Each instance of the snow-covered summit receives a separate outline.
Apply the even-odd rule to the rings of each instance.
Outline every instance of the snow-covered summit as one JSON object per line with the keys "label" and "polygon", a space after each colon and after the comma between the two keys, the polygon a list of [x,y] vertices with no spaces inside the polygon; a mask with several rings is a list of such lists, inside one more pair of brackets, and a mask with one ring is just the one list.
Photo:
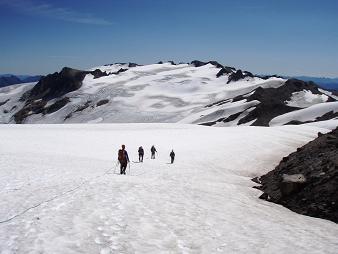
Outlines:
{"label": "snow-covered summit", "polygon": [[36,84],[29,84],[4,88],[0,89],[0,123],[80,123],[175,122],[200,124],[217,126],[260,125],[268,126],[271,120],[275,124],[275,118],[293,111],[299,111],[317,104],[331,102],[328,112],[314,111],[310,114],[312,119],[305,119],[304,122],[331,119],[337,117],[338,104],[337,98],[326,91],[318,88],[314,83],[295,80],[287,80],[277,77],[258,77],[247,71],[236,70],[235,68],[224,66],[215,61],[203,62],[195,60],[190,63],[161,62],[142,66],[134,63],[118,63],[95,67],[85,71],[68,68],[64,68],[58,73],[50,74],[43,78]]}

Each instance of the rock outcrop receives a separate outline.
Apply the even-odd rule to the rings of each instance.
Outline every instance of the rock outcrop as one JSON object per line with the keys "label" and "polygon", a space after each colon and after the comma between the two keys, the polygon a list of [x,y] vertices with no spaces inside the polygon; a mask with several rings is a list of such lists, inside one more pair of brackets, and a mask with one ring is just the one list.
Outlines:
{"label": "rock outcrop", "polygon": [[195,60],[190,63],[196,67],[200,67],[208,64],[211,64],[218,68],[223,68],[225,67],[216,61],[212,61],[204,62],[197,60]]}
{"label": "rock outcrop", "polygon": [[[317,89],[319,88],[315,83],[311,82],[305,82],[300,80],[294,79],[288,79],[283,86],[276,88],[268,88],[264,89],[260,87],[255,90],[253,94],[247,97],[239,96],[233,99],[236,101],[247,99],[247,101],[253,101],[255,100],[260,101],[260,104],[255,107],[247,116],[240,120],[240,124],[256,120],[252,125],[257,126],[268,126],[270,121],[275,117],[301,108],[288,106],[285,102],[290,100],[293,93],[306,90],[314,94],[323,94]],[[332,97],[328,97],[328,102],[335,101]]]}
{"label": "rock outcrop", "polygon": [[[44,77],[29,91],[24,95],[23,99],[30,101],[41,99],[48,100],[62,96],[65,94],[78,89],[82,86],[82,82],[85,76],[90,72],[78,70],[66,67],[64,67],[59,73],[55,72],[54,74],[50,74]],[[92,72],[97,75],[96,71]]]}
{"label": "rock outcrop", "polygon": [[[13,117],[16,123],[23,123],[28,115],[33,114],[40,114],[38,113],[47,114],[52,113],[66,105],[70,100],[67,98],[61,98],[66,94],[70,92],[74,91],[78,89],[82,86],[82,82],[87,74],[92,74],[96,78],[107,75],[106,73],[101,71],[102,70],[86,71],[78,70],[67,67],[65,67],[58,73],[50,74],[40,79],[40,81],[30,90],[23,94],[20,100],[26,102],[22,109],[15,113]],[[49,107],[45,108],[46,105],[49,100],[55,99],[56,98],[60,98],[53,104]]]}
{"label": "rock outcrop", "polygon": [[243,79],[247,77],[249,77],[253,78],[255,76],[250,72],[246,71],[242,72],[241,70],[237,70],[236,72],[232,72],[229,76],[227,84],[228,83],[235,82],[239,80]]}
{"label": "rock outcrop", "polygon": [[233,68],[229,67],[222,67],[221,69],[216,75],[217,78],[224,75],[233,73]]}
{"label": "rock outcrop", "polygon": [[319,133],[319,137],[307,144],[288,156],[283,158],[279,165],[272,171],[267,174],[255,179],[255,181],[261,184],[258,188],[264,192],[260,198],[282,205],[297,213],[325,219],[338,223],[338,128],[329,133],[324,135]]}
{"label": "rock outcrop", "polygon": [[[296,106],[290,106],[287,102],[291,100],[294,93],[308,91],[315,95],[323,95],[327,96],[327,102],[332,102],[336,101],[335,97],[330,96],[330,94],[324,94],[316,84],[312,82],[306,82],[295,79],[289,79],[282,85],[276,88],[265,88],[259,87],[248,93],[224,100],[218,101],[205,106],[206,108],[216,106],[220,106],[227,103],[234,103],[239,101],[252,102],[257,102],[257,104],[246,109],[248,113],[243,115],[241,119],[238,120],[238,125],[245,124],[249,122],[254,126],[268,126],[271,120],[276,117],[293,111],[303,109]],[[230,122],[238,118],[244,112],[241,111],[225,117],[221,117],[216,120],[203,122],[198,124],[210,126],[214,125],[217,123],[225,123]],[[309,122],[322,121],[332,119],[338,116],[338,112],[330,111],[321,116],[319,116],[315,119],[310,121],[291,121],[285,124],[293,124],[291,125],[301,124]],[[229,78],[237,75],[235,79],[249,77],[247,76],[253,77],[253,74],[249,72],[241,72],[239,69],[237,72],[229,75]]]}

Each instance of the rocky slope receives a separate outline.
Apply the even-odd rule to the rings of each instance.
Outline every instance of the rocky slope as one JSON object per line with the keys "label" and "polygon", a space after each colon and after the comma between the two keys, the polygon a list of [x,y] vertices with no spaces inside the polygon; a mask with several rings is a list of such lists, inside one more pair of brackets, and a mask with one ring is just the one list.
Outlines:
{"label": "rocky slope", "polygon": [[[306,82],[295,79],[288,79],[284,85],[276,88],[265,88],[259,87],[249,94],[236,96],[232,101],[233,102],[245,100],[248,102],[253,101],[259,101],[260,103],[244,117],[239,120],[239,125],[253,121],[251,125],[258,126],[268,126],[271,120],[276,117],[302,108],[300,100],[293,103],[287,103],[293,101],[293,95],[306,90],[312,96],[319,98],[324,96],[322,102],[335,102],[334,97],[328,96],[326,99],[324,94],[320,90],[317,85],[312,82]],[[299,121],[291,121],[285,124],[299,124],[304,123]],[[338,117],[338,113],[334,112],[331,118]],[[317,120],[315,119],[306,122],[312,122]],[[307,100],[303,98],[298,98],[301,100]],[[229,119],[225,119],[221,121],[226,121]]]}
{"label": "rocky slope", "polygon": [[88,70],[77,70],[66,67],[60,71],[43,77],[37,84],[29,84],[4,88],[0,88],[0,123],[77,123],[140,122],[173,122],[190,123],[214,126],[225,126],[248,125],[267,126],[271,125],[296,124],[337,118],[338,107],[337,96],[330,92],[319,88],[316,84],[293,79],[288,80],[278,77],[263,77],[255,76],[251,72],[239,70],[233,67],[225,66],[215,61],[204,62],[195,60],[187,64],[183,63],[177,64],[172,61],[142,66],[134,63],[120,63],[104,65]]}
{"label": "rocky slope", "polygon": [[311,216],[330,220],[334,222],[338,223],[338,128],[329,133],[324,135],[320,133],[318,138],[300,148],[295,152],[284,158],[276,168],[267,174],[253,180],[261,184],[258,188],[264,192],[260,198],[276,203],[280,204],[298,213]]}

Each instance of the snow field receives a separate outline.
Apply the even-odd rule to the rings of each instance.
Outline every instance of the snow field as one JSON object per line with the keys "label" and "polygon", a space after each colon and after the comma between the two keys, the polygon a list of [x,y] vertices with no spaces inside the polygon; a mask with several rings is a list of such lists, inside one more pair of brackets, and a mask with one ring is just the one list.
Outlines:
{"label": "snow field", "polygon": [[[323,94],[314,94],[310,91],[308,90],[304,90],[302,91],[293,93],[290,101],[286,101],[287,106],[304,108],[320,103],[328,102],[327,101],[329,97],[327,95]],[[323,90],[324,92],[326,91],[324,90]]]}
{"label": "snow field", "polygon": [[290,112],[276,117],[271,120],[269,124],[271,126],[277,126],[285,124],[292,121],[302,121],[300,122],[312,121],[316,120],[317,117],[320,117],[327,113],[331,112],[332,111],[334,113],[338,112],[338,102],[328,102],[326,103],[319,103],[306,108]]}
{"label": "snow field", "polygon": [[[325,132],[338,122],[331,121],[327,124],[273,127],[254,127],[218,128],[191,125],[175,124],[26,125],[0,125],[1,144],[0,149],[0,253],[249,253],[336,253],[338,246],[338,226],[332,222],[296,214],[283,207],[258,199],[261,192],[251,187],[255,184],[249,178],[271,171],[284,156],[316,137],[318,131]],[[145,150],[145,163],[131,163],[130,174],[125,176],[114,174],[117,152],[121,144],[125,144],[132,162],[137,160],[137,149],[141,144]],[[154,144],[158,151],[157,159],[150,161],[150,147]],[[169,151],[175,149],[176,156],[174,165],[169,164]]]}

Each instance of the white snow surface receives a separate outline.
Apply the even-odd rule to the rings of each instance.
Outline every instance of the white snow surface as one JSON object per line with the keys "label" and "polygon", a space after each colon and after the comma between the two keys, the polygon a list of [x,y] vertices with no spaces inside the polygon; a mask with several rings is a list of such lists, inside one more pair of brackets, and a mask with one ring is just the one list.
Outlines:
{"label": "white snow surface", "polygon": [[[180,124],[136,124],[0,125],[0,253],[200,253],[338,253],[338,225],[332,222],[297,214],[281,206],[258,199],[261,192],[253,188],[254,184],[250,179],[273,169],[282,158],[316,137],[317,132],[325,132],[337,124],[337,120],[311,125],[271,127],[240,127],[218,128]],[[130,172],[125,176],[114,174],[118,147],[124,143],[132,161],[136,161],[138,146],[143,145],[146,153],[144,163],[131,163]],[[149,150],[154,143],[158,151],[157,158],[150,161]],[[175,164],[168,164],[170,149],[176,150]]]}
{"label": "white snow surface", "polygon": [[323,93],[337,100],[338,100],[338,96],[336,96],[330,91],[329,91],[319,88],[318,90]]}
{"label": "white snow surface", "polygon": [[338,101],[336,102],[332,102],[322,103],[316,104],[307,108],[302,109],[294,111],[278,116],[274,118],[270,121],[269,125],[272,126],[282,125],[294,120],[302,122],[310,121],[314,121],[318,117],[320,117],[327,113],[332,111],[334,113],[338,112]]}
{"label": "white snow surface", "polygon": [[327,101],[329,97],[325,94],[314,94],[310,91],[308,90],[304,90],[302,91],[293,93],[291,98],[290,101],[286,101],[287,106],[304,108],[320,103],[328,102]]}
{"label": "white snow surface", "polygon": [[[230,99],[230,101],[221,105],[219,105],[213,106],[192,115],[178,122],[183,123],[192,123],[196,124],[216,121],[221,118],[226,118],[230,116],[231,115],[245,111],[249,109],[253,110],[254,108],[253,107],[260,103],[258,102],[260,101],[252,101],[248,102],[245,100],[238,101],[233,103]],[[241,116],[238,120],[244,117],[245,116]],[[235,124],[231,123],[236,126],[238,121]]]}
{"label": "white snow surface", "polygon": [[[33,86],[38,82],[34,82],[32,83],[28,83],[13,85],[1,88],[0,89],[0,102],[6,102],[4,105],[0,106],[0,110],[2,111],[0,114],[0,124],[3,123],[8,123],[12,121],[11,116],[12,118],[12,114],[24,106],[24,102],[19,100],[24,93],[33,88]],[[7,112],[9,113],[4,113]]]}

